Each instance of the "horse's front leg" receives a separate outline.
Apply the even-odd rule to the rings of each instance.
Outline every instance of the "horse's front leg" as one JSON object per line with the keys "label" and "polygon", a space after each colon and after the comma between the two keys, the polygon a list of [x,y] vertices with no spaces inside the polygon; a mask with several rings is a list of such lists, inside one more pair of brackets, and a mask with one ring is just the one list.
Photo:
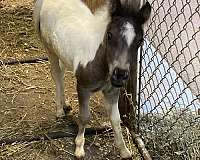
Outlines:
{"label": "horse's front leg", "polygon": [[75,156],[78,158],[83,158],[85,155],[84,147],[85,139],[84,137],[85,129],[86,126],[89,121],[90,117],[89,104],[89,100],[91,93],[91,92],[86,89],[82,88],[81,86],[77,86],[77,89],[79,101],[79,119],[78,126],[79,128],[77,136],[75,140],[76,147],[75,152]]}
{"label": "horse's front leg", "polygon": [[104,96],[105,106],[106,109],[111,122],[112,127],[115,135],[115,142],[118,149],[119,147],[121,157],[126,159],[127,158],[131,158],[131,154],[127,147],[126,148],[125,142],[124,142],[121,128],[120,123],[120,116],[118,108],[118,104],[119,90],[114,88],[112,90],[108,92],[109,91],[103,91]]}

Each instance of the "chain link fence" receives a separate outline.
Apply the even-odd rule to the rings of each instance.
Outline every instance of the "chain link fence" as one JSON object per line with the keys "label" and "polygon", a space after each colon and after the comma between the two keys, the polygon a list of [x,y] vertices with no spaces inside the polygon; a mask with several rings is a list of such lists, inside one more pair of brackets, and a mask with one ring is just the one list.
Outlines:
{"label": "chain link fence", "polygon": [[[136,140],[139,133],[144,141],[147,149],[150,153],[153,160],[200,160],[200,0],[185,0],[181,1],[175,0],[149,0],[152,6],[152,12],[151,19],[145,27],[145,40],[143,46],[140,50],[140,67],[137,67],[136,62],[132,67],[131,75],[133,75],[130,82],[126,86],[127,89],[122,92],[120,102],[119,102],[121,117],[124,123],[129,129],[138,134],[132,135]],[[82,0],[88,3],[93,12],[98,6],[103,4],[107,0]],[[137,72],[137,68],[139,72],[139,83],[137,86]],[[137,88],[138,92],[137,103],[135,99]],[[11,65],[19,61],[9,61]],[[27,60],[20,61],[20,63],[28,62]],[[141,153],[145,149],[141,147]],[[37,58],[30,61],[37,61]],[[132,107],[137,105],[139,108]],[[46,57],[38,57],[42,59]],[[138,148],[141,146],[139,142]]]}
{"label": "chain link fence", "polygon": [[152,7],[152,15],[150,20],[146,27],[145,41],[141,50],[140,61],[139,86],[137,118],[139,132],[144,139],[146,146],[152,157],[152,159],[167,160],[200,160],[200,73],[200,0],[185,0],[181,1],[173,0],[150,0]]}

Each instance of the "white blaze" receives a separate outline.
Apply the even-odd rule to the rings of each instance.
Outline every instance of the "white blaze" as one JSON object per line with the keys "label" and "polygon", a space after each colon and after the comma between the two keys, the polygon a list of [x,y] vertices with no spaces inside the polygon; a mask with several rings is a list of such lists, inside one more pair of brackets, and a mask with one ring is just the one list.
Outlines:
{"label": "white blaze", "polygon": [[135,37],[136,33],[135,35],[135,31],[133,25],[128,22],[126,22],[123,27],[122,35],[124,36],[127,42],[128,46],[130,46]]}

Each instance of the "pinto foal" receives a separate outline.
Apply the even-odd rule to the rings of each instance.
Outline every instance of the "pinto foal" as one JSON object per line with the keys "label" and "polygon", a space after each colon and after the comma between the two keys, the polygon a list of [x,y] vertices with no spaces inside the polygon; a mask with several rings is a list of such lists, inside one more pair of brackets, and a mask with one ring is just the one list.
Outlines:
{"label": "pinto foal", "polygon": [[90,95],[97,91],[102,91],[104,96],[105,105],[115,136],[116,145],[119,149],[122,158],[131,158],[131,153],[127,148],[123,139],[120,123],[120,116],[118,108],[118,101],[120,89],[129,78],[129,68],[131,63],[135,62],[137,55],[138,49],[143,40],[143,25],[149,18],[151,10],[150,4],[148,2],[140,9],[136,12],[133,10],[123,7],[120,0],[109,0],[108,3],[93,14],[91,12],[87,6],[80,0],[37,0],[35,3],[34,15],[35,27],[45,47],[49,57],[51,72],[56,85],[56,93],[57,117],[61,117],[65,115],[64,109],[69,109],[69,105],[65,103],[64,86],[63,80],[65,67],[74,72],[77,80],[77,89],[80,108],[79,123],[79,129],[78,134],[75,140],[76,145],[75,154],[77,158],[85,157],[84,146],[85,139],[84,138],[85,127],[89,120],[90,117],[89,106],[88,106]]}

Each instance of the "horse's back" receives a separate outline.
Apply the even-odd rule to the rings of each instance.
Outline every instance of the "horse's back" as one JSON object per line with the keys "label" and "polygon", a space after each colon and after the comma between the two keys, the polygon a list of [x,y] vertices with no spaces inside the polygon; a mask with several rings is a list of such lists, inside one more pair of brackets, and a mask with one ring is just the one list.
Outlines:
{"label": "horse's back", "polygon": [[[84,23],[87,23],[93,16],[90,10],[84,4],[81,0],[43,0],[43,2],[40,14],[40,18],[41,28],[43,28],[46,30],[51,29],[51,30],[56,28],[58,25],[62,25],[64,27],[70,26],[71,25],[78,24],[80,25]],[[80,16],[83,20],[84,18],[84,21],[80,21]]]}
{"label": "horse's back", "polygon": [[90,61],[94,59],[97,50],[100,44],[103,40],[103,36],[106,28],[107,20],[105,23],[103,19],[106,19],[107,14],[103,12],[99,15],[93,15],[89,8],[80,0],[43,0],[43,2],[40,13],[40,32],[42,39],[46,44],[59,58],[63,60],[65,64],[75,72],[79,64],[86,65]]}

